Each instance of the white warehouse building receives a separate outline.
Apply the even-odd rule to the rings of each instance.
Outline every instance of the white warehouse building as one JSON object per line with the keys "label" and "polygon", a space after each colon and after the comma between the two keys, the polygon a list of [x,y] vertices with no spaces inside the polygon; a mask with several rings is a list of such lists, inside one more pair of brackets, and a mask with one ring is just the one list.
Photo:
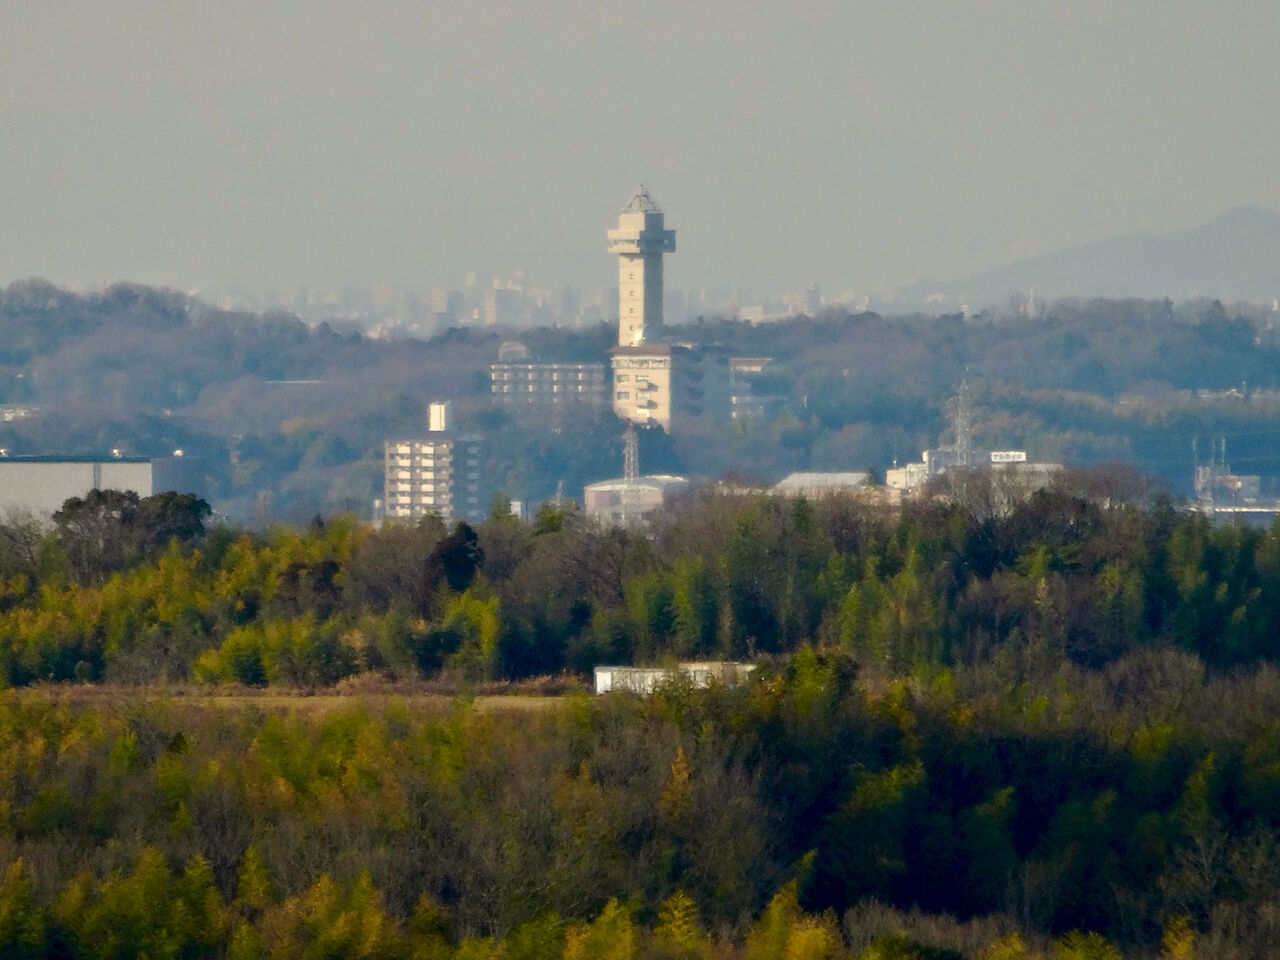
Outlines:
{"label": "white warehouse building", "polygon": [[670,667],[598,666],[594,668],[595,692],[601,694],[617,691],[626,691],[642,695],[652,694],[660,685],[680,677],[696,688],[706,688],[714,683],[731,684],[745,681],[757,664],[726,661],[699,661],[695,662],[682,662]]}

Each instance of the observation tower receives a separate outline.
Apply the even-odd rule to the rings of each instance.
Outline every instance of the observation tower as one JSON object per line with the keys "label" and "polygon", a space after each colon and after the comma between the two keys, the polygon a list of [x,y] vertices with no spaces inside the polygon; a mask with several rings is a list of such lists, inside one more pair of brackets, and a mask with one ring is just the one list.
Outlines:
{"label": "observation tower", "polygon": [[659,335],[663,322],[663,254],[675,251],[675,231],[665,229],[663,213],[642,184],[620,214],[617,229],[608,230],[609,252],[619,256],[619,322],[618,345],[623,346],[639,346],[647,336]]}

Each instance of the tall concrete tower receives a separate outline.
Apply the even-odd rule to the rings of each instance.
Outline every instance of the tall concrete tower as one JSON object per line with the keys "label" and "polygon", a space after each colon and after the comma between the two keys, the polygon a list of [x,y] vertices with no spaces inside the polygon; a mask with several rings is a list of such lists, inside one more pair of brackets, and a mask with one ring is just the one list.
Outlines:
{"label": "tall concrete tower", "polygon": [[618,228],[608,231],[609,252],[619,255],[619,346],[634,346],[643,343],[647,335],[653,336],[660,332],[663,320],[663,253],[675,252],[675,231],[664,229],[664,214],[642,185],[620,214]]}

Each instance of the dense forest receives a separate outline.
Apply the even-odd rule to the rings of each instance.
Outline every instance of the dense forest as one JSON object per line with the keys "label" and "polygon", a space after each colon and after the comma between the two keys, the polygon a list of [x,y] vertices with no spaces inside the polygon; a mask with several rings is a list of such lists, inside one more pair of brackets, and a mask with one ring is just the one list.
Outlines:
{"label": "dense forest", "polygon": [[[553,422],[525,421],[491,405],[488,369],[503,339],[518,337],[545,360],[602,361],[615,335],[607,326],[576,330],[453,329],[430,340],[375,340],[335,322],[309,327],[291,315],[222,312],[178,292],[121,284],[93,294],[75,294],[39,281],[23,281],[0,291],[0,403],[31,414],[0,423],[0,446],[14,454],[99,455],[116,448],[130,455],[165,456],[180,448],[203,465],[210,481],[204,493],[218,512],[245,522],[304,522],[316,513],[367,512],[381,490],[383,440],[421,434],[428,400],[453,399],[460,424],[485,436],[484,476],[492,489],[535,504],[562,487],[573,498],[584,484],[620,473],[620,425],[611,413],[583,409]],[[1093,300],[1056,302],[1032,316],[1012,309],[968,316],[884,316],[840,312],[757,326],[710,317],[669,331],[673,340],[695,343],[712,368],[733,356],[773,357],[756,390],[781,400],[763,421],[729,423],[723,404],[680,418],[670,438],[646,431],[640,442],[644,469],[714,479],[730,474],[772,483],[794,469],[883,469],[950,438],[947,403],[967,375],[973,398],[977,447],[1028,450],[1033,458],[1083,465],[1126,459],[1175,490],[1189,491],[1193,442],[1225,438],[1235,470],[1270,477],[1280,472],[1272,447],[1280,428],[1279,359],[1274,312],[1241,303]]]}
{"label": "dense forest", "polygon": [[[571,509],[547,507],[529,524],[498,512],[484,524],[367,527],[346,516],[259,533],[209,525],[207,505],[192,498],[104,493],[67,503],[49,528],[15,519],[0,526],[0,667],[11,690],[0,696],[0,950],[5,956],[931,958],[1269,957],[1280,932],[1280,672],[1280,531],[1214,526],[1120,470],[1069,473],[1055,488],[1028,494],[975,475],[897,513],[858,499],[800,500],[709,493],[687,499],[647,533],[594,527]],[[652,697],[470,698],[477,685],[618,663],[695,657],[750,658],[760,666],[740,685],[696,690],[674,680]],[[341,680],[370,693],[341,701],[205,695],[200,690],[317,690]],[[461,692],[455,700],[377,694],[380,685],[432,680]]]}
{"label": "dense forest", "polygon": [[1201,514],[1179,509],[1133,473],[1114,469],[1066,473],[1049,488],[1032,492],[984,474],[954,475],[946,493],[888,510],[878,502],[842,497],[817,502],[706,491],[675,505],[649,530],[601,527],[568,506],[547,505],[528,524],[506,513],[500,503],[485,523],[448,528],[433,516],[415,525],[369,526],[344,516],[261,532],[206,525],[208,506],[187,495],[144,497],[107,491],[68,501],[49,526],[20,518],[0,525],[0,676],[16,687],[42,681],[176,682],[325,685],[368,670],[393,677],[448,676],[468,683],[588,670],[597,663],[649,663],[669,657],[739,659],[791,653],[806,643],[844,651],[878,674],[988,661],[1069,662],[1098,669],[1139,650],[1170,647],[1193,655],[1220,671],[1271,660],[1280,631],[1280,547],[1274,531],[1215,525]]}

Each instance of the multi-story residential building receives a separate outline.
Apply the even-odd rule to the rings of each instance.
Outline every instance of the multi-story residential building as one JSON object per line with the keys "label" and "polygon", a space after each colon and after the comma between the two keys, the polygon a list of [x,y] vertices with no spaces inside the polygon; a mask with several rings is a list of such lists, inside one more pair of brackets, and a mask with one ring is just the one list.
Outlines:
{"label": "multi-story residential building", "polygon": [[430,514],[437,514],[448,523],[458,519],[476,523],[483,519],[486,505],[481,499],[480,438],[474,435],[456,433],[450,429],[451,403],[431,403],[429,409],[428,433],[424,439],[387,440],[384,445],[384,515],[388,518],[416,520]]}
{"label": "multi-story residential building", "polygon": [[571,405],[603,406],[607,395],[605,366],[601,363],[545,362],[530,358],[527,348],[518,343],[505,343],[500,347],[498,361],[490,366],[491,389],[494,403],[518,413],[525,412],[538,416],[554,415]]}
{"label": "multi-story residential building", "polygon": [[670,433],[672,417],[673,385],[678,384],[686,363],[688,351],[662,344],[619,346],[610,349],[613,378],[613,408],[618,418],[639,424],[658,424]]}

